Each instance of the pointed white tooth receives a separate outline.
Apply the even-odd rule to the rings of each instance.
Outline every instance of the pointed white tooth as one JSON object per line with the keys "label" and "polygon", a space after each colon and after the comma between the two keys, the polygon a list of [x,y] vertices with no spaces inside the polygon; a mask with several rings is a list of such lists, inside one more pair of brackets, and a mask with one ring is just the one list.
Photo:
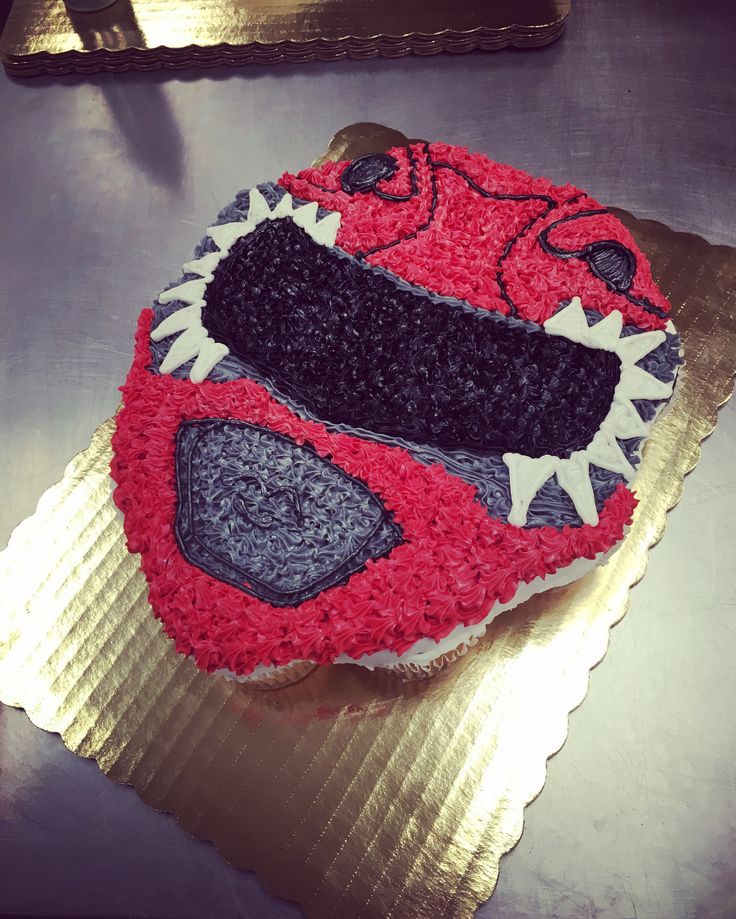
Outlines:
{"label": "pointed white tooth", "polygon": [[167,304],[179,300],[187,303],[192,304],[203,299],[206,286],[204,280],[191,280],[165,291],[159,295],[158,300],[161,304]]}
{"label": "pointed white tooth", "polygon": [[580,298],[575,296],[568,305],[544,322],[544,329],[548,334],[562,336],[576,342],[583,342],[587,337],[589,329],[586,316],[583,311]]}
{"label": "pointed white tooth", "polygon": [[180,366],[199,354],[203,343],[207,336],[206,330],[202,326],[187,329],[176,339],[160,366],[160,373],[167,374],[175,370]]}
{"label": "pointed white tooth", "polygon": [[586,338],[586,344],[598,349],[610,351],[616,351],[623,322],[623,317],[620,311],[614,310],[601,320],[589,328]]}
{"label": "pointed white tooth", "polygon": [[555,458],[550,456],[535,458],[513,453],[504,453],[502,459],[509,469],[512,503],[512,508],[508,518],[509,523],[516,526],[525,526],[529,505],[545,482],[551,477],[555,470]]}
{"label": "pointed white tooth", "polygon": [[162,321],[156,328],[151,331],[150,336],[152,340],[157,342],[169,336],[183,331],[191,327],[201,327],[201,318],[202,306],[195,304],[176,311]]}
{"label": "pointed white tooth", "polygon": [[556,466],[556,473],[558,482],[561,488],[565,490],[572,500],[578,514],[585,524],[597,525],[599,521],[593,490],[589,475],[589,463],[587,458],[582,452],[572,453],[570,459],[558,459]]}
{"label": "pointed white tooth", "polygon": [[255,187],[250,190],[249,197],[248,222],[255,225],[271,217],[271,210],[266,200],[258,188]]}
{"label": "pointed white tooth", "polygon": [[639,367],[633,366],[622,366],[620,380],[616,388],[615,395],[617,399],[663,399],[668,398],[672,395],[673,383],[663,383]]}
{"label": "pointed white tooth", "polygon": [[605,430],[599,430],[585,451],[588,461],[610,471],[621,473],[629,480],[633,479],[636,474],[636,470],[629,462],[612,434]]}
{"label": "pointed white tooth", "polygon": [[293,219],[296,224],[307,231],[311,231],[314,227],[316,219],[318,208],[317,202],[311,202],[293,211]]}
{"label": "pointed white tooth", "polygon": [[215,366],[221,360],[229,353],[229,349],[224,344],[216,342],[207,337],[202,344],[197,357],[190,371],[190,379],[196,383],[200,383],[204,381]]}
{"label": "pointed white tooth", "polygon": [[608,415],[601,426],[618,438],[623,439],[646,436],[650,427],[644,422],[636,408],[628,399],[621,399],[615,398]]}
{"label": "pointed white tooth", "polygon": [[254,228],[254,223],[247,220],[209,227],[206,234],[211,237],[225,255],[229,250],[236,240],[250,233]]}
{"label": "pointed white tooth", "polygon": [[627,336],[618,340],[615,350],[623,362],[627,364],[634,364],[657,347],[666,339],[664,331],[658,330]]}
{"label": "pointed white tooth", "polygon": [[313,239],[320,244],[330,247],[335,245],[337,233],[340,225],[340,214],[337,212],[333,212],[319,221],[317,223],[311,234]]}
{"label": "pointed white tooth", "polygon": [[186,263],[183,267],[184,272],[197,274],[204,278],[211,280],[211,276],[222,257],[222,253],[218,252],[211,252],[198,259]]}
{"label": "pointed white tooth", "polygon": [[293,200],[290,193],[286,193],[279,201],[271,213],[271,218],[276,219],[291,216],[293,209]]}

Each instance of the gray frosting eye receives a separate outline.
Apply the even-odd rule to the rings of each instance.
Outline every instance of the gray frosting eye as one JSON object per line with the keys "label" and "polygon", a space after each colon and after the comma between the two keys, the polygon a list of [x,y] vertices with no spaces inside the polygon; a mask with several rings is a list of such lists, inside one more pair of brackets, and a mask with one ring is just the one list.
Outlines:
{"label": "gray frosting eye", "polygon": [[383,180],[389,179],[396,173],[398,166],[397,162],[391,155],[382,153],[375,153],[362,156],[354,160],[343,172],[341,176],[341,186],[343,191],[350,195],[360,192],[367,192],[373,190],[376,184]]}
{"label": "gray frosting eye", "polygon": [[176,538],[186,559],[204,572],[275,606],[295,606],[330,587],[343,583],[369,560],[383,557],[402,541],[402,533],[376,495],[363,483],[308,447],[267,429],[233,419],[211,418],[182,421],[176,440],[177,509]]}

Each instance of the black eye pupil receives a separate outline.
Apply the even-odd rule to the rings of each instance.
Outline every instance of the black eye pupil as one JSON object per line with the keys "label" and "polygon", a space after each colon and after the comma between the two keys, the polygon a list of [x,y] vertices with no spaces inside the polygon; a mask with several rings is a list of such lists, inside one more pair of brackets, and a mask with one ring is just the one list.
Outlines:
{"label": "black eye pupil", "polygon": [[393,156],[386,154],[376,153],[362,156],[354,160],[343,172],[341,176],[341,189],[348,194],[371,191],[379,181],[392,178],[399,166]]}
{"label": "black eye pupil", "polygon": [[636,271],[636,262],[633,253],[626,247],[619,243],[611,241],[602,242],[589,244],[580,256],[588,265],[593,274],[617,291],[627,291],[630,287]]}

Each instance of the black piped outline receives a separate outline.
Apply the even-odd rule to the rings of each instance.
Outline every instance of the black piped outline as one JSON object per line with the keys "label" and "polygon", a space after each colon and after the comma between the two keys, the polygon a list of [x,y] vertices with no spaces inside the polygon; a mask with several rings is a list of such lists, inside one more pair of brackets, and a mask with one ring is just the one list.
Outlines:
{"label": "black piped outline", "polygon": [[[298,525],[303,525],[304,518],[298,493],[293,487],[285,486],[269,491],[261,476],[254,475],[239,475],[236,480],[244,485],[255,484],[261,491],[264,497],[268,500],[277,496],[284,497],[290,502],[292,510],[296,517]],[[274,514],[267,513],[260,518],[248,510],[246,499],[241,493],[233,497],[233,506],[237,506],[242,516],[254,526],[266,530],[274,521],[283,522],[283,518]]]}
{"label": "black piped outline", "polygon": [[[518,317],[518,311],[509,294],[503,279],[502,263],[508,258],[516,241],[527,232],[539,220],[547,216],[558,204],[554,199],[546,195],[519,195],[490,192],[479,185],[465,172],[449,163],[432,159],[430,145],[425,142],[421,146],[429,168],[431,187],[431,200],[427,220],[414,231],[390,242],[365,250],[355,251],[355,258],[362,261],[378,251],[384,251],[410,239],[415,238],[430,227],[434,219],[437,201],[437,186],[435,169],[446,168],[456,173],[480,195],[488,199],[521,201],[536,200],[543,201],[546,205],[545,209],[525,224],[517,234],[508,241],[497,262],[496,279],[501,296],[508,305],[511,316]],[[406,147],[411,164],[410,176],[412,191],[409,195],[395,196],[379,190],[376,185],[371,191],[361,192],[365,194],[373,193],[384,200],[396,202],[408,201],[419,193],[416,177],[417,166],[411,145]],[[330,189],[313,182],[309,183],[314,187],[335,195],[340,190]]]}
{"label": "black piped outline", "polygon": [[518,311],[507,290],[503,277],[502,263],[508,258],[517,240],[526,234],[536,222],[544,218],[557,206],[557,202],[549,196],[533,194],[525,195],[518,195],[507,193],[492,193],[481,187],[466,173],[457,167],[443,161],[429,160],[434,167],[449,169],[461,177],[474,190],[483,197],[494,200],[530,201],[535,200],[546,202],[546,208],[539,214],[531,218],[506,244],[502,253],[498,258],[497,265],[496,279],[501,296],[509,307],[511,316],[518,316]]}
{"label": "black piped outline", "polygon": [[551,243],[548,238],[549,233],[563,223],[586,217],[602,215],[610,212],[606,208],[600,208],[581,212],[563,217],[553,222],[542,231],[538,237],[539,244],[544,252],[556,258],[565,259],[575,258],[584,261],[593,276],[605,283],[608,289],[617,294],[624,297],[631,303],[661,319],[667,319],[667,313],[646,298],[639,298],[630,293],[629,289],[631,281],[625,288],[616,286],[597,272],[585,256],[596,247],[605,246],[615,248],[624,252],[633,260],[635,270],[632,279],[635,275],[638,264],[634,253],[623,244],[615,240],[599,240],[589,244],[583,249],[573,251],[563,250]]}
{"label": "black piped outline", "polygon": [[[340,187],[346,194],[351,195],[375,190],[378,182],[391,180],[398,170],[398,164],[395,158],[386,153],[369,153],[355,158],[343,171],[340,176]],[[373,177],[365,187],[353,187],[350,176],[356,166],[370,160],[375,164],[377,160],[387,167],[388,171]]]}
{"label": "black piped outline", "polygon": [[[428,143],[423,143],[423,148],[430,170],[432,189],[429,217],[416,231],[386,244],[364,251],[360,250],[355,253],[355,258],[364,259],[378,251],[383,251],[417,236],[432,225],[437,201],[435,169],[444,168],[453,171],[483,197],[494,200],[514,200],[518,201],[537,200],[546,202],[546,208],[523,226],[519,232],[509,239],[497,261],[496,281],[502,298],[508,305],[511,316],[518,317],[518,311],[508,292],[503,276],[502,264],[509,256],[516,242],[527,233],[538,221],[545,218],[560,204],[548,195],[519,195],[490,192],[479,185],[463,170],[449,163],[432,159]],[[662,319],[668,319],[667,313],[646,298],[635,297],[628,289],[617,288],[598,274],[587,260],[581,257],[584,250],[574,253],[566,253],[547,241],[548,233],[561,223],[581,217],[610,213],[607,209],[601,208],[563,217],[549,225],[539,236],[539,244],[546,253],[559,258],[580,258],[586,263],[588,270],[614,293],[624,297],[634,305]],[[411,146],[406,147],[412,166],[411,175],[412,193],[404,196],[394,196],[381,191],[376,187],[364,193],[374,193],[384,200],[400,202],[409,200],[419,192],[416,182],[416,165]],[[584,192],[579,192],[566,200],[563,204],[572,204],[588,195]],[[313,187],[334,194],[338,191],[310,182]],[[627,247],[615,241],[604,241],[608,244],[625,249],[630,253]],[[631,252],[637,267],[636,259]]]}
{"label": "black piped outline", "polygon": [[[373,192],[381,199],[397,203],[405,202],[416,196],[419,192],[419,188],[416,177],[417,167],[417,163],[411,146],[407,146],[406,150],[410,165],[410,170],[409,175],[411,191],[407,194],[403,195],[396,195],[388,192],[384,192],[379,189],[377,182],[373,188]],[[429,161],[429,156],[428,149],[425,144],[425,152]]]}
{"label": "black piped outline", "polygon": [[[405,195],[394,195],[387,192],[383,192],[377,187],[379,183],[375,183],[372,188],[363,191],[349,192],[345,191],[342,187],[335,189],[329,188],[313,181],[308,182],[313,187],[330,194],[375,194],[384,200],[395,202],[405,202],[416,196],[419,192],[416,176],[416,170],[417,166],[413,151],[410,145],[406,147],[410,168],[410,173],[409,173],[411,192]],[[391,179],[395,174],[395,172],[386,178]],[[385,181],[385,178],[378,181]],[[428,149],[427,154],[429,161]]]}
{"label": "black piped outline", "polygon": [[[376,252],[386,250],[410,239],[415,238],[431,226],[434,216],[437,200],[437,188],[433,165],[429,150],[429,145],[425,142],[422,146],[422,151],[426,157],[429,168],[431,188],[431,198],[428,217],[425,223],[420,226],[414,231],[385,244],[380,245],[364,251],[359,249],[354,256],[357,260],[363,260]],[[407,149],[411,164],[411,176],[412,193],[405,197],[386,198],[386,193],[380,193],[375,189],[375,193],[386,200],[399,201],[407,201],[419,194],[419,190],[416,178],[417,163],[410,145]]]}

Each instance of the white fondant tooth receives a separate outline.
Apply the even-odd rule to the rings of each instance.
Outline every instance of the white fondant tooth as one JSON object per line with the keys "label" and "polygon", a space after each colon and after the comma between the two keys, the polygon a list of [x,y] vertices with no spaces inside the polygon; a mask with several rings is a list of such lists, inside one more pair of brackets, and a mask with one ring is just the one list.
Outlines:
{"label": "white fondant tooth", "polygon": [[664,383],[637,366],[622,366],[620,381],[617,386],[615,395],[620,399],[665,399],[672,395],[673,383]]}
{"label": "white fondant tooth", "polygon": [[623,321],[623,317],[620,311],[614,310],[601,320],[589,328],[586,338],[586,343],[595,348],[602,350],[613,351],[617,351],[617,345],[621,332]]}
{"label": "white fondant tooth", "polygon": [[211,252],[198,259],[188,262],[183,265],[183,271],[186,273],[192,273],[197,274],[209,281],[212,280],[212,274],[222,258],[222,253],[218,252]]}
{"label": "white fondant tooth", "polygon": [[[512,507],[508,520],[512,525],[523,526],[526,522],[529,505],[551,473],[556,472],[559,485],[572,499],[579,517],[586,523],[596,525],[599,519],[595,504],[595,497],[590,477],[590,464],[621,474],[629,481],[635,477],[636,469],[627,458],[618,440],[647,436],[650,425],[642,419],[632,400],[641,399],[662,400],[672,396],[673,384],[663,382],[635,365],[643,357],[667,339],[663,331],[644,332],[622,337],[623,317],[619,310],[614,310],[593,325],[589,325],[579,297],[573,297],[570,303],[545,322],[544,329],[549,334],[562,336],[588,347],[615,353],[621,362],[621,373],[608,414],[587,449],[574,453],[568,460],[547,456],[535,459],[512,453],[503,454],[503,459],[509,469],[511,487]],[[675,331],[670,322],[667,329]]]}
{"label": "white fondant tooth", "polygon": [[191,280],[165,291],[159,295],[158,300],[161,304],[167,304],[177,300],[181,300],[190,304],[203,299],[206,286],[204,280]]}
{"label": "white fondant tooth", "polygon": [[599,430],[585,451],[588,461],[610,471],[621,473],[629,480],[635,478],[636,470],[627,459],[616,440],[615,436],[608,431],[604,429]]}
{"label": "white fondant tooth", "polygon": [[585,523],[597,526],[599,519],[594,494],[589,475],[589,462],[583,452],[572,453],[569,459],[558,459],[556,466],[556,472],[558,483],[570,497],[580,518]]}
{"label": "white fondant tooth", "polygon": [[271,217],[271,210],[266,200],[258,188],[255,187],[250,189],[249,199],[248,222],[255,225]]}
{"label": "white fondant tooth", "polygon": [[573,297],[569,305],[565,307],[544,322],[544,329],[548,334],[562,336],[576,342],[582,342],[586,340],[589,331],[586,317],[579,297]]}
{"label": "white fondant tooth", "polygon": [[254,228],[254,223],[247,221],[240,221],[231,223],[214,226],[208,228],[206,232],[226,255],[235,241],[251,232]]}
{"label": "white fondant tooth", "polygon": [[658,330],[631,335],[619,339],[615,349],[622,361],[628,364],[634,364],[657,347],[666,339],[664,331]]}
{"label": "white fondant tooth", "polygon": [[315,225],[318,208],[317,202],[311,202],[293,211],[293,219],[296,224],[307,231],[311,231]]}
{"label": "white fondant tooth", "polygon": [[333,212],[317,222],[312,234],[312,238],[317,242],[328,247],[334,246],[340,225],[340,214],[337,212]]}
{"label": "white fondant tooth", "polygon": [[229,353],[229,349],[224,344],[213,341],[211,338],[207,337],[203,342],[197,357],[190,371],[190,379],[196,383],[200,383],[204,381],[215,366],[221,360]]}
{"label": "white fondant tooth", "polygon": [[289,216],[291,216],[293,211],[293,200],[290,193],[286,193],[279,201],[271,213],[271,219],[277,219]]}
{"label": "white fondant tooth", "polygon": [[602,426],[608,430],[617,438],[624,439],[647,436],[649,426],[643,421],[636,408],[628,399],[624,400],[614,399],[614,402]]}
{"label": "white fondant tooth", "polygon": [[162,321],[156,328],[151,331],[150,336],[153,341],[157,342],[172,335],[183,331],[191,327],[201,326],[201,312],[202,308],[198,303],[190,306],[177,310]]}
{"label": "white fondant tooth", "polygon": [[206,330],[202,326],[186,329],[175,341],[160,366],[160,373],[167,374],[175,370],[180,366],[199,354],[203,343],[207,336]]}
{"label": "white fondant tooth", "polygon": [[509,470],[512,502],[512,508],[508,518],[509,523],[516,526],[525,526],[529,505],[541,487],[552,475],[555,471],[555,457],[545,456],[533,458],[521,454],[505,453],[502,458]]}

